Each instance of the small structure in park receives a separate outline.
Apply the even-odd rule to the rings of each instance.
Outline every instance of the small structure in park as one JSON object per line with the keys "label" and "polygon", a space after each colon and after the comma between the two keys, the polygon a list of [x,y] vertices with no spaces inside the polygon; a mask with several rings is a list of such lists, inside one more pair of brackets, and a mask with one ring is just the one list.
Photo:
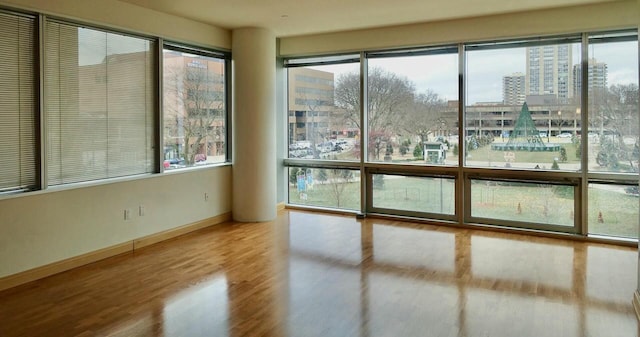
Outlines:
{"label": "small structure in park", "polygon": [[491,144],[491,150],[506,151],[559,151],[561,146],[555,143],[544,143],[542,140],[529,111],[526,103],[524,103],[515,125],[514,130],[510,133],[508,143]]}
{"label": "small structure in park", "polygon": [[445,145],[441,142],[423,142],[424,150],[424,158],[427,163],[434,164],[443,164],[445,160],[446,156],[446,149]]}

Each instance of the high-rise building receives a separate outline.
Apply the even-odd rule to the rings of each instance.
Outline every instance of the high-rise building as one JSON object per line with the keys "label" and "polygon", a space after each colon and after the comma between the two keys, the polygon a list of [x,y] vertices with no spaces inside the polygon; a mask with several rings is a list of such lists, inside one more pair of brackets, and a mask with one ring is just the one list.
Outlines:
{"label": "high-rise building", "polygon": [[511,105],[522,105],[525,101],[526,97],[525,86],[525,74],[519,72],[509,75],[503,76],[503,100],[504,104]]}
{"label": "high-rise building", "polygon": [[[589,59],[588,66],[588,88],[590,92],[594,89],[605,89],[607,86],[607,79],[608,71],[607,64],[603,62],[599,62],[595,59]],[[581,69],[580,64],[573,65],[573,80],[574,96],[576,97],[580,96],[582,86],[582,82]]]}
{"label": "high-rise building", "polygon": [[571,45],[565,44],[563,45],[555,45],[532,47],[527,47],[527,70],[525,83],[527,95],[543,95],[552,94],[556,96],[559,102],[567,101],[573,95],[573,74],[571,70],[572,52]]}

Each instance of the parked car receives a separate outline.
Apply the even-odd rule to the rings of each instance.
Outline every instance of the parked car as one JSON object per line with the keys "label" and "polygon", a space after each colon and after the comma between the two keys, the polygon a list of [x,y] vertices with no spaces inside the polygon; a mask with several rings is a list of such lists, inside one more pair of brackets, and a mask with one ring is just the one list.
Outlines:
{"label": "parked car", "polygon": [[573,134],[564,132],[560,134],[556,137],[561,138],[571,138]]}
{"label": "parked car", "polygon": [[163,161],[163,166],[165,169],[172,168],[177,168],[184,167],[184,159],[180,158],[171,158]]}
{"label": "parked car", "polygon": [[195,156],[194,158],[196,163],[205,161],[207,160],[207,156],[204,154],[195,154]]}

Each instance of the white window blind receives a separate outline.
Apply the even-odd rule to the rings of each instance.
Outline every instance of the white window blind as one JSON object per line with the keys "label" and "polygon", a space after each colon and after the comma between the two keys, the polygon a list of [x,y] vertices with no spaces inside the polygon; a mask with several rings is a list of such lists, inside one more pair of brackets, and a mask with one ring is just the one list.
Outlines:
{"label": "white window blind", "polygon": [[0,14],[0,153],[3,159],[0,165],[0,192],[7,191],[33,189],[37,184],[37,144],[38,140],[35,80],[35,23],[33,18],[4,14]]}
{"label": "white window blind", "polygon": [[153,172],[155,167],[154,152],[154,41],[50,21],[46,28],[45,83],[45,108],[47,116],[47,173],[49,185],[55,185],[133,175]]}

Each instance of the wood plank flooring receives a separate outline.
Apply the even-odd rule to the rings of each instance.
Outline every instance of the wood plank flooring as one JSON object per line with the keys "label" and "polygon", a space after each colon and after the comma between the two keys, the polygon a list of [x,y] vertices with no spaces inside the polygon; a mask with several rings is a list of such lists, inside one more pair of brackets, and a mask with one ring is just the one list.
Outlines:
{"label": "wood plank flooring", "polygon": [[637,250],[632,248],[427,225],[376,219],[357,220],[353,217],[289,210],[283,210],[273,222],[249,224],[229,223],[219,225],[145,248],[134,253],[111,258],[0,293],[0,336],[278,336],[305,337],[356,336],[360,337],[455,336],[638,336],[638,326],[631,302],[637,281]]}

